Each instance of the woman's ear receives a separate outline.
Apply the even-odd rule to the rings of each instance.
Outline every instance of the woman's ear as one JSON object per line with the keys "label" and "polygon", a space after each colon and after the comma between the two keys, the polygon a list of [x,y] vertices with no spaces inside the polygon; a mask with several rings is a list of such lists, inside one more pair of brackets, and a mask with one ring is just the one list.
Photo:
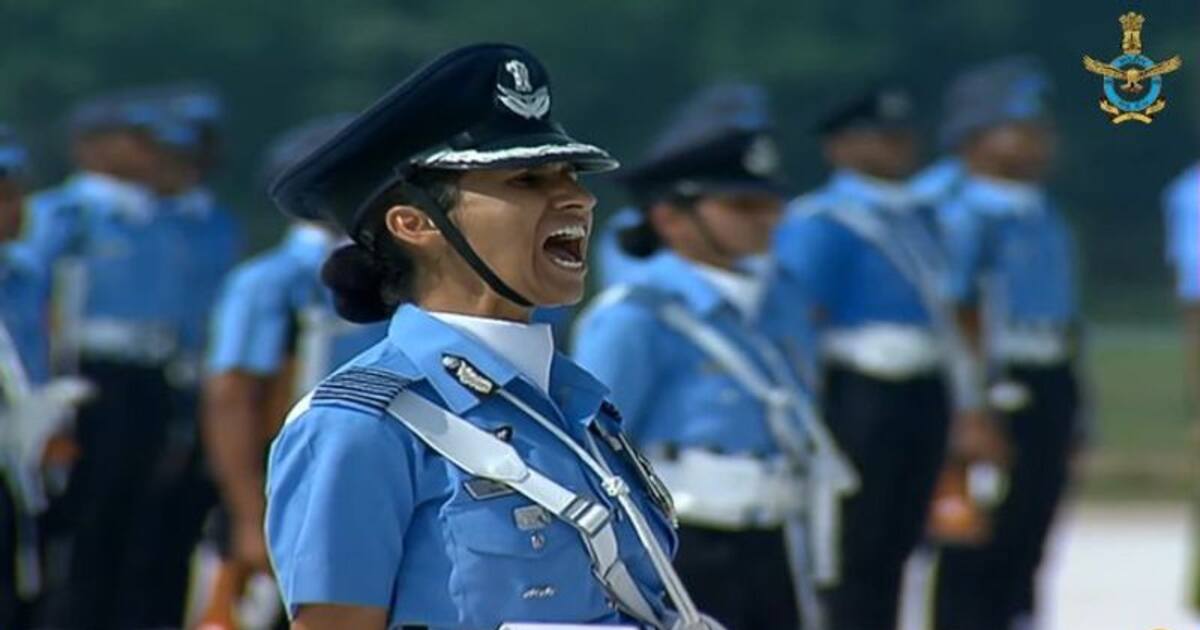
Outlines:
{"label": "woman's ear", "polygon": [[419,248],[431,245],[435,239],[441,239],[440,232],[427,214],[413,206],[407,205],[397,205],[388,209],[385,215],[385,224],[389,232],[400,241]]}

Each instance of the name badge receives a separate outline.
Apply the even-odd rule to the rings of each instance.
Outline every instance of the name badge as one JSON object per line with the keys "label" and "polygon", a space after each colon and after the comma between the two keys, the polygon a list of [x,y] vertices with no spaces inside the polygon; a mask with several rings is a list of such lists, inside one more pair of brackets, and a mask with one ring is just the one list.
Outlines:
{"label": "name badge", "polygon": [[501,482],[484,478],[473,478],[463,483],[464,487],[470,496],[476,500],[485,500],[513,494],[515,490]]}

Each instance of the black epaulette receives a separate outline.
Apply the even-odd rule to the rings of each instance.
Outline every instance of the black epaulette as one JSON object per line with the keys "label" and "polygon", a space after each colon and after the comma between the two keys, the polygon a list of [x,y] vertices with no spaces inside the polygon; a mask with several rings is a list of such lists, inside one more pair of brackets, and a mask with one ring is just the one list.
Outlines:
{"label": "black epaulette", "polygon": [[317,386],[311,398],[310,406],[334,405],[349,406],[365,410],[372,413],[382,413],[397,395],[411,383],[411,379],[387,370],[376,368],[357,367],[347,369],[330,377]]}
{"label": "black epaulette", "polygon": [[612,417],[619,422],[623,422],[623,417],[616,405],[608,400],[604,400],[601,404],[601,411]]}

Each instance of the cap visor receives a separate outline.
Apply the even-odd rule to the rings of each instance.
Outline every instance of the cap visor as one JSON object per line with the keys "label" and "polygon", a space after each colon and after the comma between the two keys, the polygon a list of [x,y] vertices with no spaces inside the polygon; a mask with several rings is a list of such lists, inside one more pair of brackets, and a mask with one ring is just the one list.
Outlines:
{"label": "cap visor", "polygon": [[557,162],[567,162],[575,165],[580,172],[604,172],[619,168],[619,163],[605,150],[593,145],[580,142],[563,135],[535,135],[507,139],[503,142],[469,149],[441,149],[416,160],[423,167],[456,170],[523,168]]}

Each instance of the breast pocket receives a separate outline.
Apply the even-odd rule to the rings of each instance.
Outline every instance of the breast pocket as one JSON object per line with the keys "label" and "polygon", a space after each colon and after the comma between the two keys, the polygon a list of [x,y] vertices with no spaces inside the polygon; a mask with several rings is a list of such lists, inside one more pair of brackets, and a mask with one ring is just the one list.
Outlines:
{"label": "breast pocket", "polygon": [[579,535],[573,528],[518,495],[476,502],[471,500],[447,508],[445,517],[452,540],[453,567],[450,579],[450,591],[473,627],[494,627],[506,621],[587,621],[600,618],[609,611],[603,590],[592,574],[590,559]]}

